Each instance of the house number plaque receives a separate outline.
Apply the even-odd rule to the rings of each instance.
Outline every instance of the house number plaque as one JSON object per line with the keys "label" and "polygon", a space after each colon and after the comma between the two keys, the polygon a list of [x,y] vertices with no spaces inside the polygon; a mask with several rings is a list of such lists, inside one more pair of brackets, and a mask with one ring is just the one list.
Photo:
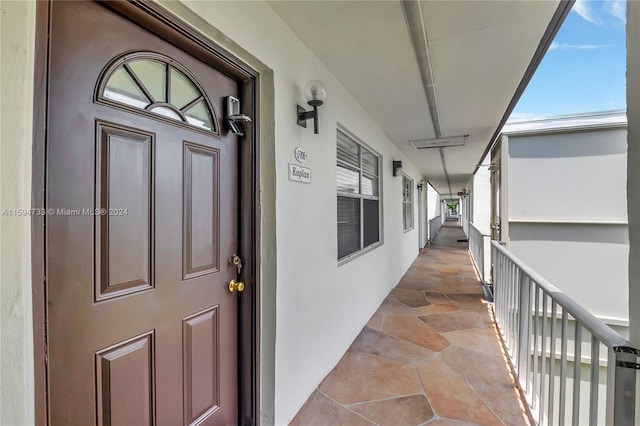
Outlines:
{"label": "house number plaque", "polygon": [[307,152],[302,148],[301,147],[297,147],[294,152],[294,156],[296,160],[302,163],[303,163],[307,160],[308,156]]}

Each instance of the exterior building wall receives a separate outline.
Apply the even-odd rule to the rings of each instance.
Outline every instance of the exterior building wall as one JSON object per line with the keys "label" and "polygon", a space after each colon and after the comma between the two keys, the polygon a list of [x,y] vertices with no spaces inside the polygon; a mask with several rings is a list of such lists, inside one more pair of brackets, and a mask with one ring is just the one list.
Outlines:
{"label": "exterior building wall", "polygon": [[[630,326],[630,340],[637,348],[640,344],[640,207],[640,98],[638,94],[640,90],[640,4],[636,2],[627,2],[627,105],[628,127],[628,155],[627,162],[628,166],[627,187],[628,212],[630,249],[628,261]],[[636,423],[640,422],[640,410],[636,410],[637,415]]]}
{"label": "exterior building wall", "polygon": [[[468,236],[470,244],[470,250],[475,263],[484,282],[489,282],[491,273],[490,221],[491,209],[491,173],[489,170],[489,156],[487,156],[466,185],[467,195],[463,198],[464,204],[468,206],[467,217]],[[482,253],[473,254],[474,248],[474,243],[479,240],[477,233],[471,229],[472,224],[483,235],[480,249]]]}
{"label": "exterior building wall", "polygon": [[626,128],[568,130],[562,133],[528,134],[510,134],[508,142],[508,232],[509,250],[563,291],[594,314],[610,324],[626,325],[629,317],[627,264],[628,252],[627,208],[625,193],[626,167]]}
{"label": "exterior building wall", "polygon": [[[0,97],[1,101],[0,126],[0,210],[31,207],[31,161],[35,31],[35,2],[5,1],[0,4]],[[3,214],[0,219],[0,405],[0,425],[23,425],[34,424],[34,389],[31,281],[31,218],[27,216],[11,216]]]}
{"label": "exterior building wall", "polygon": [[471,220],[474,224],[483,234],[490,235],[491,205],[491,183],[490,181],[491,173],[489,169],[489,160],[485,159],[485,161],[478,169],[473,177],[473,189],[471,193],[472,199],[472,218]]}
{"label": "exterior building wall", "polygon": [[427,184],[428,209],[428,213],[427,217],[429,221],[430,220],[440,215],[440,200],[438,192],[429,184]]}
{"label": "exterior building wall", "polygon": [[421,249],[425,247],[428,241],[429,226],[429,222],[427,218],[428,209],[429,209],[428,203],[429,203],[427,192],[428,184],[421,180],[421,188],[417,190],[418,210],[419,239],[419,246]]}
{"label": "exterior building wall", "polygon": [[429,184],[427,184],[427,196],[428,200],[427,204],[428,234],[428,240],[432,242],[435,237],[445,219],[446,210],[443,206],[444,199],[442,201],[440,194]]}

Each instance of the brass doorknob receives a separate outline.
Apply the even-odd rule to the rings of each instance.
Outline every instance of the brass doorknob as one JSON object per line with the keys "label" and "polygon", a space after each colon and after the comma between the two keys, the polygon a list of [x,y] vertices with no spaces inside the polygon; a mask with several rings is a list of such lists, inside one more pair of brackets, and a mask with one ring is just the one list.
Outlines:
{"label": "brass doorknob", "polygon": [[244,290],[245,286],[244,282],[239,282],[234,279],[233,279],[229,282],[228,287],[229,291],[233,293],[234,292],[241,292]]}

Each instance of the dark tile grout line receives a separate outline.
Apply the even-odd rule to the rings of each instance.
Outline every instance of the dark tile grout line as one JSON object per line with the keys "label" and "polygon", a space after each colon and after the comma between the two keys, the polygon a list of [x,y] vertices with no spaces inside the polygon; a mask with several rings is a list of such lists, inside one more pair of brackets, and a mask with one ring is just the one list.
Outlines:
{"label": "dark tile grout line", "polygon": [[431,399],[428,395],[422,379],[418,371],[418,367],[416,364],[415,369],[415,371],[422,389],[423,394],[427,400],[434,414],[431,419],[430,419],[425,423],[428,423],[434,420],[434,418],[438,417],[439,419],[439,416],[435,408]]}
{"label": "dark tile grout line", "polygon": [[332,397],[325,393],[318,387],[316,390],[328,399],[339,406],[360,417],[372,424],[376,426],[380,426],[380,425],[373,421],[367,418],[361,414],[350,409],[348,405],[344,404],[343,404],[332,398]]}

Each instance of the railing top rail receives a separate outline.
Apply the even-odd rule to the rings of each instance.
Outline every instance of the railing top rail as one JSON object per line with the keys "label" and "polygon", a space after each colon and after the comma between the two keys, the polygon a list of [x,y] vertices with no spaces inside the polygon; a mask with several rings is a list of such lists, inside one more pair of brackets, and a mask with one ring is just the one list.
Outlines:
{"label": "railing top rail", "polygon": [[471,227],[478,233],[483,236],[488,236],[490,235],[486,234],[479,230],[479,228],[472,222],[470,221],[468,222],[470,226]]}
{"label": "railing top rail", "polygon": [[492,246],[498,251],[513,262],[532,280],[565,310],[569,313],[587,329],[598,339],[609,348],[620,347],[632,347],[631,343],[614,330],[556,287],[517,257],[495,241],[491,241]]}

